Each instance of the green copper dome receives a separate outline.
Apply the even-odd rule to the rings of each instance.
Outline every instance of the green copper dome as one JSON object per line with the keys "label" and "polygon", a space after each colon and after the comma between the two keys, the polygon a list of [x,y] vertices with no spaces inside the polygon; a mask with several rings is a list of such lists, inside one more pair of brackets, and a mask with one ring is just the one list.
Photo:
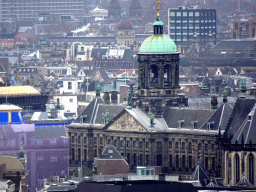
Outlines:
{"label": "green copper dome", "polygon": [[[155,35],[148,37],[142,44],[140,50],[141,53],[172,53],[177,52],[177,48],[176,45],[171,38],[168,37],[163,35]],[[160,21],[155,21],[158,22]]]}
{"label": "green copper dome", "polygon": [[163,27],[163,22],[159,19],[160,20],[156,20],[153,25],[155,26],[156,25],[162,25]]}

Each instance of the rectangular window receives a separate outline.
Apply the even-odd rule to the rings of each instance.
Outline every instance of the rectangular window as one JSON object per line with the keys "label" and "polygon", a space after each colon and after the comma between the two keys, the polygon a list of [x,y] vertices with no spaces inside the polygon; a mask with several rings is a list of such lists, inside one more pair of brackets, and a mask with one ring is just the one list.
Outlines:
{"label": "rectangular window", "polygon": [[175,144],[175,149],[179,149],[179,143],[177,141]]}
{"label": "rectangular window", "polygon": [[133,147],[136,148],[137,146],[137,142],[135,141],[133,141]]}
{"label": "rectangular window", "polygon": [[183,16],[187,16],[187,12],[183,12]]}
{"label": "rectangular window", "polygon": [[146,142],[146,147],[148,150],[149,146],[149,142]]}
{"label": "rectangular window", "polygon": [[100,144],[103,144],[103,137],[100,137]]}
{"label": "rectangular window", "polygon": [[143,142],[140,142],[140,149],[143,149]]}
{"label": "rectangular window", "polygon": [[170,155],[169,158],[169,167],[172,167],[173,166],[172,161],[172,155]]}
{"label": "rectangular window", "polygon": [[157,142],[156,145],[157,145],[157,149],[162,149],[162,142]]}
{"label": "rectangular window", "polygon": [[72,103],[73,103],[73,99],[69,99],[69,102]]}
{"label": "rectangular window", "polygon": [[181,12],[176,12],[176,16],[180,16],[179,17],[181,16]]}
{"label": "rectangular window", "polygon": [[169,148],[172,148],[172,142],[170,140],[169,144]]}
{"label": "rectangular window", "polygon": [[57,156],[56,155],[52,155],[51,157],[50,155],[50,162],[57,162]]}
{"label": "rectangular window", "polygon": [[97,137],[94,137],[94,144],[97,144]]}
{"label": "rectangular window", "polygon": [[57,138],[50,138],[50,144],[56,144],[57,142]]}
{"label": "rectangular window", "polygon": [[175,16],[175,12],[170,12],[170,16]]}
{"label": "rectangular window", "polygon": [[130,141],[127,141],[127,148],[131,147],[130,146]]}
{"label": "rectangular window", "polygon": [[72,89],[72,82],[68,82],[68,88],[69,90]]}
{"label": "rectangular window", "polygon": [[125,147],[124,146],[125,141],[123,140],[121,140],[121,147]]}

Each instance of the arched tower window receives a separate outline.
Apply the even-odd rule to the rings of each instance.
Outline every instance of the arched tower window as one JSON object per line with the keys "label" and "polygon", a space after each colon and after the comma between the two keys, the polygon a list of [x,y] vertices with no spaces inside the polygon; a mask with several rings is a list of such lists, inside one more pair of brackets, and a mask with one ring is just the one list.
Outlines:
{"label": "arched tower window", "polygon": [[150,84],[153,85],[158,83],[159,82],[158,79],[159,75],[158,72],[159,74],[158,66],[154,64],[150,66]]}
{"label": "arched tower window", "polygon": [[165,65],[164,68],[164,86],[170,86],[171,84],[171,66],[169,65]]}
{"label": "arched tower window", "polygon": [[235,154],[235,179],[236,183],[238,183],[240,179],[240,159],[238,154]]}
{"label": "arched tower window", "polygon": [[249,169],[249,182],[254,185],[254,157],[251,153],[249,156],[249,167],[248,165]]}

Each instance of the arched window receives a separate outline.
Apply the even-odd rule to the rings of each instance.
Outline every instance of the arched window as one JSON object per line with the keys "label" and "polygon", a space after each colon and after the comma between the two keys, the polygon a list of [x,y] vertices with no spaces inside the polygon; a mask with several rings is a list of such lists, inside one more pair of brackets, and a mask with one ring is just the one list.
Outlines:
{"label": "arched window", "polygon": [[170,86],[171,84],[171,66],[169,65],[165,65],[164,68],[164,86]]}
{"label": "arched window", "polygon": [[249,182],[254,185],[254,157],[251,153],[249,156]]}
{"label": "arched window", "polygon": [[236,154],[235,157],[235,180],[237,184],[240,180],[240,159],[238,154]]}
{"label": "arched window", "polygon": [[158,82],[158,75],[159,77],[158,72],[159,71],[157,65],[154,65],[154,64],[150,66],[150,84],[157,84]]}

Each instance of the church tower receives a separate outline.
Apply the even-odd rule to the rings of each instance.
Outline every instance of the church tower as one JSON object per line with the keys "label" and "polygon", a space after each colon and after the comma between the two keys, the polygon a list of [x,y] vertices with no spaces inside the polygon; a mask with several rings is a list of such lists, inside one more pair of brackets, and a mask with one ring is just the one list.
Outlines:
{"label": "church tower", "polygon": [[[133,98],[133,107],[137,107],[142,109],[149,114],[151,112],[153,112],[155,116],[161,116],[165,107],[169,106],[173,106],[186,105],[186,100],[183,94],[179,94],[179,53],[175,44],[173,40],[163,34],[163,22],[160,20],[159,7],[158,5],[157,12],[157,16],[156,20],[153,25],[154,35],[146,39],[142,44],[140,50],[138,54],[139,70],[138,79],[138,90],[137,94]],[[156,3],[160,4],[159,0]]]}
{"label": "church tower", "polygon": [[143,10],[141,5],[140,0],[132,0],[129,8],[129,18],[132,23],[134,26],[138,26],[142,25],[142,14]]}
{"label": "church tower", "polygon": [[116,22],[120,20],[121,16],[121,7],[118,1],[119,0],[111,0],[109,6],[108,11],[108,15],[110,23],[112,22]]}

